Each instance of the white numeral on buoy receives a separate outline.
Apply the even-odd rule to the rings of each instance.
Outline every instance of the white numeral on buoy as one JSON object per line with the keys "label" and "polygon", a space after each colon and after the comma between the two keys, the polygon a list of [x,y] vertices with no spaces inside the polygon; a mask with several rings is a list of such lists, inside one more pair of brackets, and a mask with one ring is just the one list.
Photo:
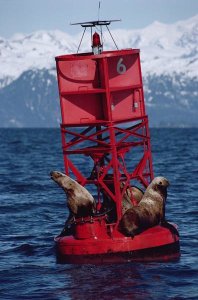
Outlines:
{"label": "white numeral on buoy", "polygon": [[117,72],[120,74],[124,74],[126,71],[126,66],[122,63],[123,59],[124,58],[120,58],[117,64]]}

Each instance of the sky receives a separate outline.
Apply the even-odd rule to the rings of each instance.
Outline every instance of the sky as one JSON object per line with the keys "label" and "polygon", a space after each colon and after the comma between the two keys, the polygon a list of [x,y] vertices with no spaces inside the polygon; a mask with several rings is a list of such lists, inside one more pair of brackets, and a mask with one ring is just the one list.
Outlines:
{"label": "sky", "polygon": [[0,36],[6,38],[10,38],[17,33],[23,33],[27,34],[39,30],[60,30],[71,34],[76,34],[82,31],[81,26],[71,26],[70,23],[94,20],[101,19],[121,19],[121,22],[112,23],[111,29],[123,28],[124,29],[138,29],[143,28],[156,21],[169,24],[174,23],[180,20],[185,20],[198,14],[198,0],[100,0],[100,12],[98,12],[99,2],[98,0],[15,0],[0,0]]}

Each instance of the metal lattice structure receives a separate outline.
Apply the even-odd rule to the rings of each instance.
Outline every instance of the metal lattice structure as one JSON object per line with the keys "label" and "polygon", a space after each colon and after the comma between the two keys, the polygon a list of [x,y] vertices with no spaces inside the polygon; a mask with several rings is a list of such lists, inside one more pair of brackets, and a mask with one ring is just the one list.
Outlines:
{"label": "metal lattice structure", "polygon": [[[105,197],[109,197],[116,204],[117,216],[118,222],[121,217],[121,204],[123,195],[128,188],[137,183],[142,187],[147,187],[153,177],[152,160],[148,122],[148,118],[145,111],[145,107],[140,60],[139,50],[133,49],[127,50],[104,51],[99,55],[94,55],[91,53],[67,55],[56,57],[58,79],[62,120],[61,128],[65,170],[66,174],[74,178],[82,185],[92,185],[93,190],[96,189],[98,206],[99,208]],[[80,163],[76,163],[77,160],[73,159],[78,155]],[[125,187],[121,189],[121,183]]]}

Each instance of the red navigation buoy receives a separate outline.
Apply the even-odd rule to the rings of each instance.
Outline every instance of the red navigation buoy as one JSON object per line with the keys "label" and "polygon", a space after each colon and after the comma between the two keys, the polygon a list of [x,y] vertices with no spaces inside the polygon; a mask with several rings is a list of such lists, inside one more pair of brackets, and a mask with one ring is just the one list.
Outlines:
{"label": "red navigation buoy", "polygon": [[[55,240],[59,260],[71,263],[80,263],[117,262],[138,260],[142,261],[153,260],[163,260],[179,257],[179,239],[176,225],[167,223],[150,228],[132,238],[125,236],[118,231],[118,225],[122,215],[122,200],[128,190],[133,186],[137,186],[141,189],[145,189],[154,177],[153,172],[148,119],[147,113],[146,115],[140,60],[140,51],[136,49],[130,49],[107,51],[103,51],[99,34],[95,32],[92,38],[92,52],[65,55],[56,57],[57,71],[62,119],[61,128],[65,173],[92,192],[97,203],[97,213],[92,216],[73,220]],[[112,21],[92,21],[79,24],[83,27],[108,26]],[[79,157],[79,162],[74,158]]]}

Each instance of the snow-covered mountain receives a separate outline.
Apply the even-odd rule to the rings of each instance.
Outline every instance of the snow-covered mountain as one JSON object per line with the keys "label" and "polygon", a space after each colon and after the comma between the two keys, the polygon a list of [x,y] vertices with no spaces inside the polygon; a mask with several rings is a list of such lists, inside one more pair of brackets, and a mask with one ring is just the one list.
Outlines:
{"label": "snow-covered mountain", "polygon": [[[150,123],[154,126],[198,126],[198,83],[197,79],[198,61],[198,14],[195,17],[169,25],[156,22],[143,29],[137,30],[112,30],[111,32],[119,48],[141,48],[142,71],[145,85],[144,87],[148,112],[151,117]],[[63,54],[76,52],[82,34],[73,36],[57,31],[38,31],[28,35],[17,34],[8,40],[0,37],[0,127],[15,126],[19,127],[28,126],[57,126],[60,120],[54,56]],[[107,31],[103,35],[104,50],[116,48]],[[90,34],[86,34],[79,52],[90,51]]]}

